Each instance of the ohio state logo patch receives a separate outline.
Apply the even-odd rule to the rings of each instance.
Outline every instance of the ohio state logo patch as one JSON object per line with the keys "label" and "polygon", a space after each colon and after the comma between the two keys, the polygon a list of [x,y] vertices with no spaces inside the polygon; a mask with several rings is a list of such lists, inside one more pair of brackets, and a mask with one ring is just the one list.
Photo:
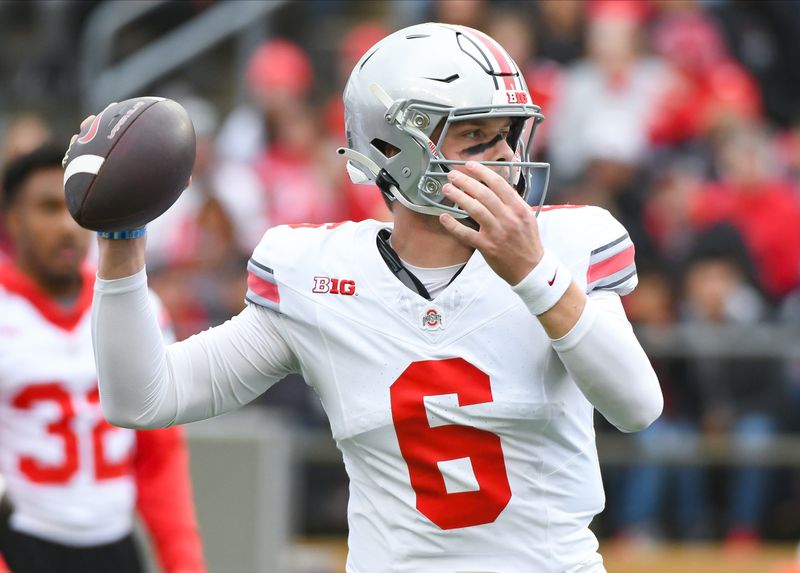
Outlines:
{"label": "ohio state logo patch", "polygon": [[421,320],[421,325],[424,330],[435,330],[444,328],[443,320],[443,316],[441,312],[435,308],[429,307],[422,313]]}

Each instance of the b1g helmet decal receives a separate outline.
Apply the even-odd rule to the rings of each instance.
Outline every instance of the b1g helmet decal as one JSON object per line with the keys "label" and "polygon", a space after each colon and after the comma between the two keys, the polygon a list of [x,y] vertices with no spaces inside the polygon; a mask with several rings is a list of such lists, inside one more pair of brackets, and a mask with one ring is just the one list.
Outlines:
{"label": "b1g helmet decal", "polygon": [[[444,198],[442,187],[452,166],[465,163],[442,156],[441,145],[451,125],[460,121],[499,117],[512,119],[511,128],[506,140],[515,154],[512,162],[483,161],[485,165],[507,167],[507,178],[524,198],[535,197],[543,203],[550,164],[530,161],[531,140],[537,124],[544,119],[539,106],[534,105],[524,79],[516,63],[496,41],[479,31],[467,27],[434,23],[426,23],[403,29],[381,40],[362,57],[352,72],[344,92],[346,134],[348,147],[339,149],[339,153],[347,157],[347,168],[354,183],[377,183],[388,197],[415,211],[428,214],[449,213],[457,218],[467,218],[467,213]],[[540,187],[533,192],[534,170],[543,170],[543,177],[535,178]]]}

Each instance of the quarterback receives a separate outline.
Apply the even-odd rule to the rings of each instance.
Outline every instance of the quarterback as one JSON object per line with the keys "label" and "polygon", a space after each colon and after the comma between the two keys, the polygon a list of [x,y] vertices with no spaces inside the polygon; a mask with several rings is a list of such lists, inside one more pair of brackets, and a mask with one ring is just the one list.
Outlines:
{"label": "quarterback", "polygon": [[605,505],[592,421],[595,408],[622,432],[640,431],[659,416],[663,403],[658,381],[625,316],[619,297],[636,287],[634,248],[624,228],[608,212],[591,206],[531,207],[525,198],[542,191],[548,165],[529,161],[530,139],[542,118],[517,67],[498,42],[470,28],[430,23],[399,30],[372,47],[355,66],[344,92],[348,146],[339,150],[355,183],[376,183],[393,209],[394,224],[374,221],[285,226],[268,230],[250,260],[246,310],[229,322],[174,345],[164,346],[147,292],[143,238],[100,241],[100,262],[95,291],[93,332],[104,413],[115,425],[141,428],[169,426],[222,414],[250,401],[288,373],[299,372],[320,397],[350,478],[348,573],[597,573],[605,570],[589,524]]}

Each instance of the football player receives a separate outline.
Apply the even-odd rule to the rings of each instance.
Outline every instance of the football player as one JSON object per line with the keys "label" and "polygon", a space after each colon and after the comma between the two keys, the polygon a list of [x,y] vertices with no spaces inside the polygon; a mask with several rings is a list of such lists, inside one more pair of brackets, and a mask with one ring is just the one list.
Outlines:
{"label": "football player", "polygon": [[152,536],[164,573],[203,573],[205,569],[188,478],[188,458],[182,433],[178,428],[137,432],[112,426],[102,417],[91,339],[91,306],[96,271],[85,264],[91,233],[79,227],[69,215],[63,190],[60,146],[44,146],[9,163],[4,174],[3,199],[5,220],[13,249],[12,261],[0,264],[0,470],[5,482],[5,498],[0,503],[0,554],[14,573],[141,573],[144,569],[132,535],[135,508],[139,510]]}
{"label": "football player", "polygon": [[626,231],[607,211],[589,206],[531,207],[525,198],[540,196],[547,165],[529,161],[530,137],[541,118],[517,66],[499,44],[477,30],[432,22],[400,30],[374,45],[355,66],[344,93],[348,147],[339,150],[355,183],[376,183],[393,209],[394,224],[373,221],[276,227],[267,231],[249,263],[248,307],[231,321],[177,344],[164,346],[147,293],[143,238],[100,240],[100,264],[94,302],[94,337],[104,412],[114,424],[138,428],[160,427],[216,416],[248,402],[290,372],[300,372],[321,398],[350,478],[348,573],[554,572],[593,573],[604,571],[598,543],[588,526],[605,504],[592,420],[595,408],[623,432],[642,430],[659,416],[663,403],[658,381],[625,316],[619,297],[636,287],[634,247]]}

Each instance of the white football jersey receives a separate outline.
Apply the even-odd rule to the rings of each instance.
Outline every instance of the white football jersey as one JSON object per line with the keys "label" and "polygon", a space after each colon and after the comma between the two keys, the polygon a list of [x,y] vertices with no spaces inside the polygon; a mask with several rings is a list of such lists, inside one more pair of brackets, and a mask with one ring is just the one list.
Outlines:
{"label": "white football jersey", "polygon": [[135,442],[135,431],[112,426],[104,420],[100,409],[90,328],[94,272],[88,269],[83,273],[84,286],[73,308],[66,312],[14,267],[0,264],[0,472],[4,477],[14,509],[11,525],[17,530],[56,542],[71,545],[92,545],[114,541],[131,531],[135,498],[132,459]]}
{"label": "white football jersey", "polygon": [[[589,524],[605,505],[593,427],[593,408],[567,374],[542,327],[509,286],[493,272],[477,251],[451,284],[431,302],[403,285],[387,266],[376,247],[377,232],[391,224],[369,221],[318,226],[281,226],[268,231],[249,262],[248,301],[283,314],[287,340],[299,362],[302,374],[320,396],[350,479],[348,573],[563,572],[602,563]],[[636,286],[633,245],[623,227],[607,212],[596,207],[545,208],[538,220],[542,240],[587,291],[609,289],[624,295]]]}

